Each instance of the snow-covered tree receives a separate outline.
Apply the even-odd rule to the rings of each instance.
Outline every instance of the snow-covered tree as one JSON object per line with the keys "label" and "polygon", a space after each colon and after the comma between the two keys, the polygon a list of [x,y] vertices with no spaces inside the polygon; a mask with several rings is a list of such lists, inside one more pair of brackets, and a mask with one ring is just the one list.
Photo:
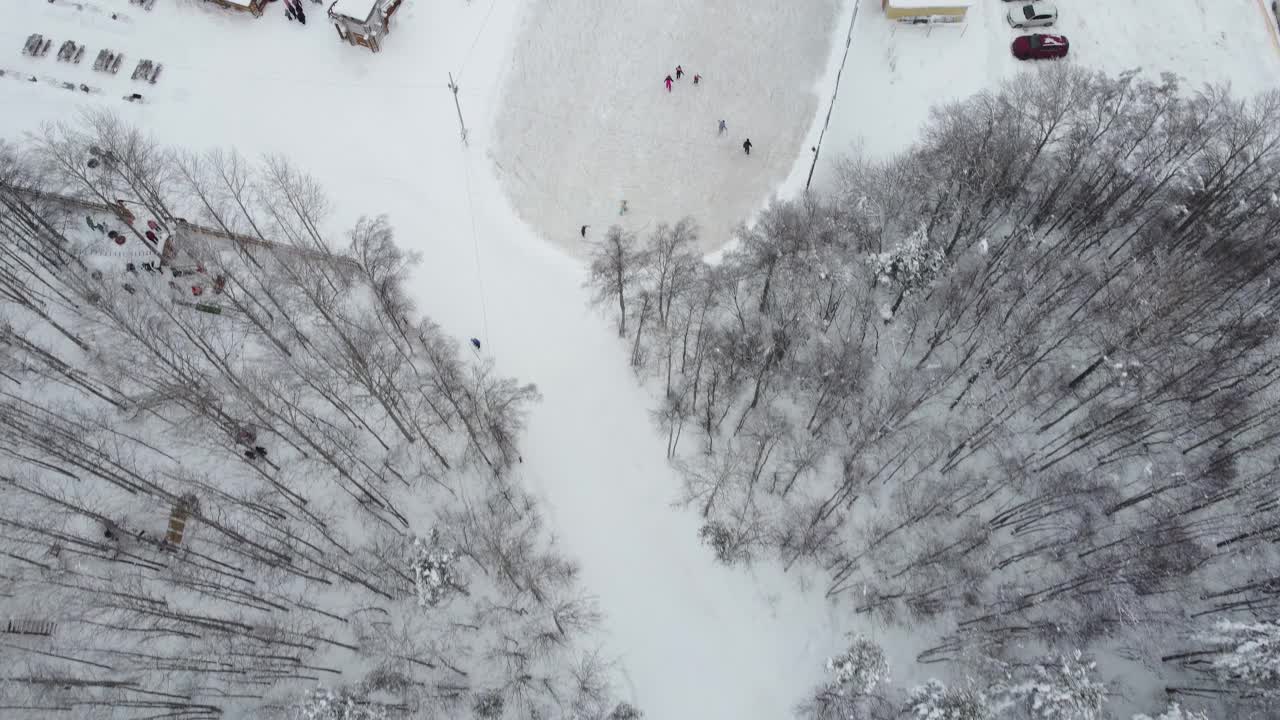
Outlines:
{"label": "snow-covered tree", "polygon": [[827,685],[828,689],[838,695],[849,697],[860,697],[870,694],[880,683],[888,681],[888,666],[882,647],[860,634],[854,637],[848,650],[827,660],[826,668],[832,676]]}
{"label": "snow-covered tree", "polygon": [[829,679],[816,689],[812,697],[797,708],[797,715],[810,720],[850,720],[864,717],[869,705],[876,701],[883,702],[883,698],[872,694],[875,689],[888,680],[888,666],[883,650],[874,642],[860,634],[853,636],[848,650],[828,659],[825,666],[830,675]]}
{"label": "snow-covered tree", "polygon": [[430,541],[415,537],[413,548],[413,556],[410,564],[414,577],[414,582],[419,604],[423,607],[437,607],[454,593],[463,589],[464,585],[455,565],[458,558],[457,552],[440,546],[437,532],[433,530]]}
{"label": "snow-covered tree", "polygon": [[1214,672],[1221,679],[1227,682],[1246,684],[1268,695],[1280,694],[1280,624],[1273,622],[1244,623],[1227,620],[1222,620],[1215,624],[1211,630],[1203,635],[1202,639],[1221,648],[1211,661]]}
{"label": "snow-covered tree", "polygon": [[335,693],[332,689],[321,686],[309,692],[296,704],[292,707],[292,720],[385,720],[387,716],[386,707],[381,704],[358,700],[354,695],[342,690]]}
{"label": "snow-covered tree", "polygon": [[1143,714],[1134,715],[1132,720],[1209,720],[1209,716],[1205,713],[1183,709],[1178,703],[1172,702],[1162,714],[1154,717]]}
{"label": "snow-covered tree", "polygon": [[868,260],[874,273],[878,276],[902,288],[907,295],[914,290],[928,285],[943,267],[945,263],[945,254],[941,248],[930,246],[925,229],[922,227],[913,233],[900,245],[889,251],[870,255]]}
{"label": "snow-covered tree", "polygon": [[1106,685],[1095,678],[1096,663],[1084,659],[1080,650],[1071,655],[1054,658],[1052,662],[1032,666],[1025,677],[996,689],[995,693],[1000,699],[999,707],[1002,711],[1019,710],[1021,715],[1036,720],[1097,720],[1102,717],[1102,709],[1106,695]]}
{"label": "snow-covered tree", "polygon": [[992,717],[992,711],[986,697],[983,693],[962,688],[949,688],[937,680],[930,680],[925,685],[914,688],[911,692],[907,707],[913,720],[987,720]]}

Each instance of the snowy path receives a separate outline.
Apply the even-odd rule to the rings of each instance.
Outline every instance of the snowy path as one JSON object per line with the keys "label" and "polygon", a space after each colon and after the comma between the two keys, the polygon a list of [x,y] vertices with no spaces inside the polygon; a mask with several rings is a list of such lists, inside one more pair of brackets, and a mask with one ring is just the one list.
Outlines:
{"label": "snowy path", "polygon": [[[623,351],[609,327],[583,308],[584,294],[576,288],[577,270],[565,267],[562,272],[526,276],[519,293],[541,298],[537,306],[506,306],[491,331],[503,342],[497,350],[500,365],[537,381],[545,397],[531,419],[521,471],[529,485],[545,498],[552,526],[583,567],[583,581],[605,609],[609,648],[619,650],[637,702],[653,719],[696,718],[707,720],[781,720],[819,677],[823,659],[837,648],[843,638],[831,628],[821,600],[795,591],[793,576],[762,583],[779,589],[779,597],[769,598],[751,577],[716,566],[709,551],[697,545],[695,516],[670,507],[679,483],[664,461],[665,445],[647,420],[648,395],[635,386]],[[554,308],[556,322],[540,322],[540,315]]]}

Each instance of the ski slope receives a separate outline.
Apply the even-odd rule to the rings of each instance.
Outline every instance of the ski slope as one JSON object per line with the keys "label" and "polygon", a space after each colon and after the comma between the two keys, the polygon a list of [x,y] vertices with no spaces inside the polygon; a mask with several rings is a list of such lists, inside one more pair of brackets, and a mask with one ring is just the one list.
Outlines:
{"label": "ski slope", "polygon": [[[798,591],[795,578],[724,570],[697,543],[695,518],[670,506],[680,484],[664,460],[665,448],[648,421],[649,396],[634,383],[611,326],[587,306],[581,265],[543,240],[560,241],[520,220],[504,192],[500,117],[529,117],[508,107],[502,87],[528,57],[542,57],[521,18],[538,18],[534,5],[490,0],[431,2],[406,0],[379,55],[340,43],[318,7],[307,3],[309,25],[287,22],[278,2],[260,20],[186,0],[159,0],[149,14],[123,0],[83,0],[84,10],[59,0],[0,4],[0,106],[0,137],[10,138],[72,115],[86,103],[111,108],[168,142],[196,149],[233,146],[246,155],[281,153],[312,173],[331,194],[330,240],[342,245],[342,232],[361,214],[389,213],[403,244],[425,254],[413,287],[421,309],[461,340],[476,336],[501,372],[538,384],[544,398],[531,415],[519,473],[544,500],[550,526],[582,565],[584,583],[607,615],[600,643],[619,656],[624,695],[655,719],[778,720],[821,678],[824,658],[842,648],[847,625],[836,623],[819,594]],[[778,129],[780,140],[754,133],[758,165],[739,165],[731,147],[720,165],[699,166],[700,182],[733,175],[735,184],[717,202],[723,226],[761,204],[773,183],[797,166],[798,138],[810,131],[818,105],[814,91],[828,60],[814,52],[801,72],[757,73],[764,80],[786,79],[787,89],[738,100],[743,118],[755,107],[762,128]],[[762,66],[794,64],[789,45],[766,48],[759,30],[743,35],[714,72],[711,58],[646,57],[638,70],[658,91],[667,66],[682,61],[690,72],[702,71],[712,93],[736,86],[728,66],[742,64],[748,43]],[[78,66],[18,54],[31,32],[88,44],[87,59]],[[680,174],[655,156],[629,165],[630,182],[680,182]],[[586,222],[608,222],[585,200],[568,192],[555,201],[566,206],[566,233]],[[573,5],[590,17],[560,18],[566,23],[638,21],[643,13],[610,17],[612,5]],[[118,76],[93,72],[92,58],[103,46],[126,53]],[[156,85],[129,81],[134,63],[145,57],[166,66]],[[89,95],[23,79],[27,74],[90,85],[97,91]],[[560,126],[563,136],[540,135],[571,153],[591,153],[571,140],[579,129]],[[464,147],[448,73],[458,83],[457,101],[470,138]],[[708,15],[696,37],[714,37],[722,26]],[[140,105],[120,99],[133,91],[145,95]],[[599,166],[591,171],[604,178],[617,169]],[[783,103],[800,105],[793,118]]]}

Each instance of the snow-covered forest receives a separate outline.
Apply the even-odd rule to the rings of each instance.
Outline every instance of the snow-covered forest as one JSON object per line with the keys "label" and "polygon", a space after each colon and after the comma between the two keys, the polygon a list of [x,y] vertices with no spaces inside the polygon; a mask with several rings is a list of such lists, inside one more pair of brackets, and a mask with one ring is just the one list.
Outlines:
{"label": "snow-covered forest", "polygon": [[1275,262],[1280,251],[1280,93],[1242,101],[1223,88],[1184,89],[1174,77],[1111,76],[1066,65],[1024,75],[1008,86],[935,108],[919,142],[888,162],[846,158],[834,193],[772,203],[715,264],[700,258],[696,223],[677,219],[638,236],[615,226],[592,248],[590,289],[615,324],[637,374],[656,392],[652,416],[685,480],[684,502],[703,517],[700,539],[726,565],[772,564],[821,576],[827,596],[850,615],[932,635],[917,659],[939,679],[923,685],[894,683],[881,649],[861,636],[828,663],[829,679],[802,707],[813,718],[861,718],[1090,720],[1112,716],[1117,697],[1158,718],[1273,718],[1280,688],[1280,637],[1276,541],[1280,539],[1280,348],[1277,344]]}
{"label": "snow-covered forest", "polygon": [[199,153],[160,145],[107,112],[86,111],[81,118],[0,147],[0,610],[4,670],[0,675],[0,717],[108,718],[637,718],[640,711],[613,699],[611,662],[591,637],[599,613],[577,582],[577,569],[550,541],[531,495],[510,477],[527,408],[539,398],[537,388],[500,375],[465,339],[449,337],[413,307],[402,285],[417,257],[398,249],[386,218],[363,219],[341,238],[321,233],[332,202],[307,174],[279,156],[250,160],[230,150]]}

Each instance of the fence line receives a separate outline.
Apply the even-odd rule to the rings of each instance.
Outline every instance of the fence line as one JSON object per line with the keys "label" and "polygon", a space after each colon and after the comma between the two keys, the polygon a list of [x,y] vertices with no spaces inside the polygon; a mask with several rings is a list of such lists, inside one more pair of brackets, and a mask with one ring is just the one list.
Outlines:
{"label": "fence line", "polygon": [[806,182],[805,188],[806,192],[809,190],[819,157],[824,136],[829,125],[834,106],[838,93],[841,79],[851,43],[853,31],[860,5],[860,0],[854,0],[854,7],[847,34],[845,47],[826,117],[816,145],[814,149],[813,158]]}

